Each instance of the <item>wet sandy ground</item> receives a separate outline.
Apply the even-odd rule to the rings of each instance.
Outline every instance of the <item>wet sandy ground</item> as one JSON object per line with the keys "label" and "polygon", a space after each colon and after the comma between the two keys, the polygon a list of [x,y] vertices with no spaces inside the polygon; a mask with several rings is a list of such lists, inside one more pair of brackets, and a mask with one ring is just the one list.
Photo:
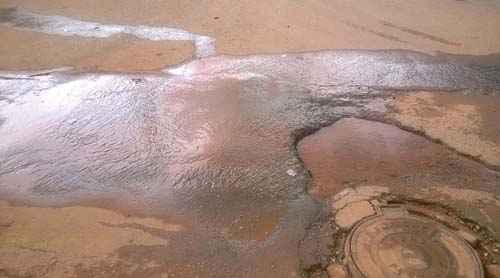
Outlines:
{"label": "wet sandy ground", "polygon": [[[334,237],[339,234],[332,222],[337,193],[376,186],[398,196],[446,206],[477,225],[496,241],[500,241],[500,125],[500,70],[497,53],[500,48],[500,6],[495,1],[424,1],[399,3],[363,1],[256,2],[204,1],[198,3],[150,1],[145,4],[134,1],[75,2],[63,1],[5,1],[0,4],[0,180],[0,277],[326,277],[328,265],[335,259]],[[499,264],[499,254],[478,249],[485,265]],[[379,50],[317,51],[338,48]],[[438,51],[462,55],[425,55]],[[240,57],[213,54],[245,55]]]}
{"label": "wet sandy ground", "polygon": [[[328,225],[331,214],[329,203],[341,189],[363,186],[383,186],[395,193],[448,204],[473,219],[498,238],[498,201],[500,176],[497,171],[498,127],[495,122],[499,83],[498,66],[467,64],[406,51],[333,51],[307,54],[204,58],[158,74],[102,74],[66,72],[4,72],[0,81],[2,92],[0,137],[0,193],[3,199],[0,244],[2,258],[0,268],[3,276],[81,277],[302,277],[325,270],[332,255],[330,247],[334,230]],[[432,132],[440,126],[448,132]],[[465,144],[472,135],[475,144]]]}

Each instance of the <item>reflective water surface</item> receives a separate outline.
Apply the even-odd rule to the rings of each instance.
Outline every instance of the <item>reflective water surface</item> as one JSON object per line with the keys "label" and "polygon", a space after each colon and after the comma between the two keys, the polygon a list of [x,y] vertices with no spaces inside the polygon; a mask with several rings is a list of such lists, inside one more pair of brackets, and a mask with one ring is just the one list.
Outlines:
{"label": "reflective water surface", "polygon": [[[446,181],[457,186],[498,192],[499,175],[478,159],[470,159],[426,139],[377,121],[392,122],[390,105],[396,97],[411,95],[420,90],[484,93],[498,99],[496,91],[500,85],[497,66],[470,64],[408,51],[327,51],[314,53],[237,57],[220,56],[198,60],[154,74],[125,74],[79,73],[63,70],[40,72],[1,72],[0,77],[0,191],[4,215],[18,215],[2,224],[8,236],[2,237],[3,255],[10,259],[15,252],[41,259],[32,260],[43,266],[45,258],[23,250],[38,250],[36,235],[27,231],[46,228],[69,234],[63,238],[77,241],[61,222],[87,227],[91,233],[103,228],[107,234],[120,233],[97,260],[86,260],[93,250],[68,251],[69,246],[53,237],[43,239],[59,264],[53,271],[68,271],[80,277],[164,277],[167,273],[176,277],[299,277],[307,269],[327,259],[330,251],[321,242],[330,231],[316,224],[327,222],[328,208],[322,200],[345,186],[362,183],[408,186],[434,185]],[[44,220],[33,222],[37,211],[25,207],[41,206],[40,211],[47,210]],[[33,228],[28,230],[19,229],[22,222]],[[96,216],[96,222],[80,223]],[[16,233],[26,239],[17,242]],[[63,260],[71,252],[73,260]]]}

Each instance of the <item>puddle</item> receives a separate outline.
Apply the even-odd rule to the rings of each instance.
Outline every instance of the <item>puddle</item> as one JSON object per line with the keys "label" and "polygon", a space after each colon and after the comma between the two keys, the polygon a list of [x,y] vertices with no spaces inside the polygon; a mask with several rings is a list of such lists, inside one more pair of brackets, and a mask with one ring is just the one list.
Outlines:
{"label": "puddle", "polygon": [[[150,271],[165,272],[177,270],[177,275],[187,277],[194,275],[225,277],[233,277],[238,273],[281,273],[300,272],[296,253],[297,243],[303,236],[305,229],[319,211],[319,206],[303,193],[304,176],[299,162],[290,151],[290,128],[298,118],[290,107],[303,105],[303,90],[286,90],[277,84],[263,80],[226,78],[209,80],[199,79],[196,86],[189,80],[176,79],[163,75],[70,74],[68,79],[62,78],[53,87],[12,96],[13,102],[2,103],[2,116],[7,118],[0,131],[4,139],[0,146],[2,154],[0,186],[3,198],[12,198],[19,204],[63,207],[82,204],[116,210],[124,214],[153,217],[182,224],[191,230],[181,232],[171,240],[151,246],[131,243],[112,252],[109,256],[118,256],[118,262],[107,257],[96,264],[85,265],[75,270],[94,277],[114,271],[122,275],[145,275]],[[18,80],[15,75],[6,82],[29,82],[50,77],[26,74]],[[153,263],[160,262],[158,267],[145,265],[134,270],[138,254],[143,254],[140,259]],[[286,174],[289,169],[295,169],[296,176]],[[134,226],[119,226],[125,230]]]}
{"label": "puddle", "polygon": [[444,146],[432,142],[424,138],[402,130],[396,127],[381,123],[357,119],[343,119],[330,126],[322,129],[301,141],[298,147],[300,156],[313,177],[313,184],[309,191],[318,198],[326,198],[334,195],[347,187],[365,185],[371,185],[411,187],[424,187],[438,184],[469,188],[479,188],[495,192],[500,180],[485,167],[473,161],[458,156]]}
{"label": "puddle", "polygon": [[[92,207],[116,213],[116,219],[129,214],[134,220],[100,224],[89,223],[89,228],[144,233],[160,241],[144,244],[122,243],[95,263],[71,266],[69,270],[82,276],[104,277],[116,274],[120,277],[175,275],[181,277],[291,277],[303,275],[307,265],[314,267],[328,262],[330,249],[321,244],[328,234],[329,212],[326,202],[313,200],[307,191],[307,185],[318,199],[331,196],[343,188],[368,183],[403,189],[429,188],[433,185],[448,185],[457,188],[475,188],[491,192],[497,189],[499,176],[479,163],[460,156],[444,146],[389,125],[355,118],[365,117],[383,120],[386,112],[385,105],[395,96],[412,93],[396,90],[420,86],[464,88],[494,87],[497,80],[487,78],[492,73],[484,68],[457,64],[452,71],[447,64],[421,53],[398,51],[327,51],[314,53],[239,57],[212,57],[193,61],[164,73],[124,74],[75,73],[62,70],[30,72],[0,72],[0,119],[0,195],[14,205],[26,207],[36,214],[36,206],[52,208],[58,216],[67,207]],[[36,246],[38,250],[18,251],[26,246],[11,237],[5,254],[19,254],[20,260],[31,260],[60,242],[58,238],[48,240],[49,246]],[[166,235],[155,225],[140,222],[144,217],[183,227],[178,231]],[[71,223],[81,217],[70,213],[57,219]],[[39,261],[32,270],[47,262]],[[77,253],[75,261],[85,259]]]}

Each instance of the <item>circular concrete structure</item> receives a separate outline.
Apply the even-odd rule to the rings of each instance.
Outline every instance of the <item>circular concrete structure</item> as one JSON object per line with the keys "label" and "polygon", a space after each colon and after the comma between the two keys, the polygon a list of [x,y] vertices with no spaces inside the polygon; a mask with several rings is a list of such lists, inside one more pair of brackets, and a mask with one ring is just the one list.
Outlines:
{"label": "circular concrete structure", "polygon": [[434,221],[425,218],[408,215],[391,216],[379,215],[367,218],[355,226],[346,241],[346,252],[349,268],[353,277],[409,277],[451,277],[483,278],[483,272],[481,263],[476,253],[465,241],[443,225]]}

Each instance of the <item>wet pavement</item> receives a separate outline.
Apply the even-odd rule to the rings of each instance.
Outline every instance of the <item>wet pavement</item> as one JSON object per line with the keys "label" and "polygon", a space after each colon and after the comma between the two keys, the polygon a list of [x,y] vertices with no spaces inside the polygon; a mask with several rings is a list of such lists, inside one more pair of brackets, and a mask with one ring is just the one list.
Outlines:
{"label": "wet pavement", "polygon": [[[353,21],[349,3],[336,2],[340,22],[353,33],[358,49],[376,36],[371,48],[392,48],[412,43],[406,50],[338,50],[290,53],[294,51],[319,50],[320,38],[310,46],[296,43],[281,48],[281,31],[268,46],[261,32],[247,38],[249,46],[239,48],[246,40],[229,43],[235,29],[210,32],[214,25],[200,26],[181,24],[185,11],[198,11],[193,7],[178,8],[179,25],[164,23],[164,10],[152,9],[146,14],[128,12],[136,5],[126,1],[115,13],[113,1],[104,2],[100,11],[61,2],[47,3],[28,1],[0,9],[1,36],[10,38],[1,55],[0,100],[0,277],[329,277],[453,277],[493,277],[500,261],[500,127],[498,123],[500,96],[500,63],[496,54],[498,39],[492,35],[488,44],[470,43],[459,28],[444,33],[438,26],[452,20],[445,15],[429,31],[395,23],[400,16],[387,20],[388,4],[378,14],[380,26],[366,26],[375,19]],[[458,13],[467,6],[471,15],[484,15],[480,19],[494,25],[498,20],[496,4],[455,1],[446,7]],[[381,252],[356,244],[370,239],[363,230],[381,229],[383,221],[402,223],[399,230],[382,228],[387,235],[380,239]],[[438,244],[430,253],[416,228],[431,233]],[[33,44],[13,49],[12,43],[22,44],[26,39],[41,46],[37,59],[33,59]],[[327,48],[334,48],[346,38],[325,40]],[[300,4],[287,5],[288,15],[297,15]],[[372,264],[363,254],[390,259]],[[463,54],[424,54],[431,49]],[[279,52],[275,54],[232,56],[214,54],[245,54]],[[420,7],[410,3],[402,5],[403,12]],[[477,24],[464,19],[464,25],[473,30]],[[318,0],[309,6],[324,8],[326,4]],[[194,56],[198,59],[167,67]],[[489,35],[491,25],[477,34]],[[320,22],[329,13],[318,12]],[[287,40],[301,33],[286,33]],[[299,26],[316,26],[310,21]],[[411,235],[400,238],[401,230]],[[366,3],[357,10],[370,9]],[[256,25],[243,30],[261,29]],[[283,23],[279,16],[273,22]]]}
{"label": "wet pavement", "polygon": [[[306,275],[311,268],[332,255],[323,246],[322,235],[334,233],[327,228],[310,228],[328,221],[328,200],[343,189],[367,185],[386,186],[397,192],[450,187],[498,194],[499,175],[490,164],[473,158],[460,145],[448,147],[382,122],[393,123],[409,113],[399,114],[409,98],[426,94],[410,89],[420,87],[461,91],[442,92],[468,102],[480,119],[497,111],[480,106],[498,99],[495,67],[454,63],[412,52],[331,51],[318,53],[237,58],[218,57],[195,61],[160,74],[84,74],[65,71],[47,72],[4,72],[2,76],[1,175],[0,182],[5,214],[13,218],[3,225],[2,242],[5,257],[20,259],[35,256],[31,263],[16,268],[14,262],[2,267],[8,273],[27,273],[46,265],[46,256],[36,256],[31,252],[50,252],[55,268],[45,268],[48,275],[53,277],[63,270],[84,277],[173,275],[177,277],[235,277],[285,277]],[[107,250],[93,249],[85,235],[70,231],[67,225],[94,232],[111,229],[124,233]],[[478,127],[485,142],[499,142],[494,129],[472,121],[471,127]],[[85,215],[110,215],[112,210],[121,214],[89,222]],[[47,211],[24,209],[26,205],[57,207]],[[391,69],[382,77],[375,75],[377,68]],[[101,239],[95,238],[95,246],[109,239],[103,231]],[[492,100],[474,102],[475,93]],[[144,223],[141,217],[153,218],[158,224]],[[72,241],[89,247],[74,250]],[[493,218],[499,211],[490,206]],[[456,102],[444,100],[453,109]],[[497,226],[493,219],[492,228],[496,235]],[[97,260],[92,253],[101,254]]]}

